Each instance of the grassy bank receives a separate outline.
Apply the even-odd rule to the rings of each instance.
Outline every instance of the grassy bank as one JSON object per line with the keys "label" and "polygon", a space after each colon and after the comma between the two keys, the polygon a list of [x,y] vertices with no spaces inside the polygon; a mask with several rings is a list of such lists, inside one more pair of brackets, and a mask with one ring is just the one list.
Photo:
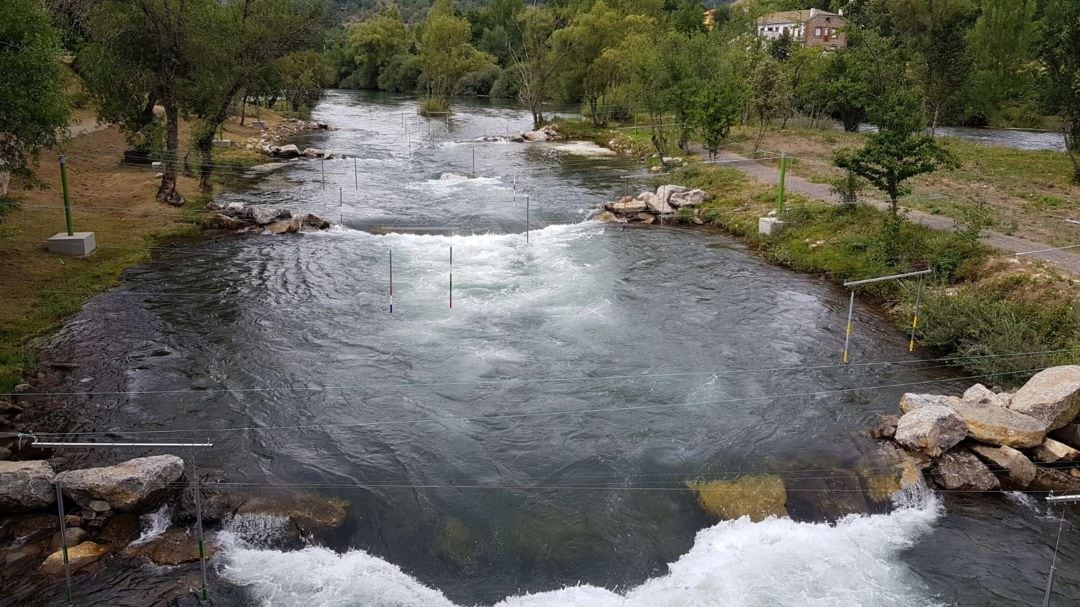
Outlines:
{"label": "grassy bank", "polygon": [[[757,232],[758,218],[775,209],[775,189],[753,182],[734,169],[693,163],[689,167],[665,175],[658,180],[702,188],[714,195],[699,211],[700,218],[744,239],[770,261],[799,271],[824,275],[835,282],[905,272],[917,267],[934,269],[922,293],[918,343],[945,356],[958,356],[958,363],[976,373],[1003,373],[1049,365],[1080,363],[1080,313],[1077,281],[1040,266],[1019,264],[980,244],[975,233],[965,231],[943,232],[902,221],[898,239],[891,242],[882,236],[886,214],[866,205],[844,206],[790,196],[783,218],[787,225],[776,237],[762,237]],[[916,298],[917,282],[895,281],[862,286],[857,292],[882,303],[900,330],[909,330]],[[1024,380],[1025,374],[995,378],[989,383],[1012,384]],[[1051,354],[1002,358],[995,355],[1022,352],[1064,351]],[[692,214],[684,213],[677,217],[687,222]]]}
{"label": "grassy bank", "polygon": [[[168,241],[196,237],[206,198],[197,194],[197,180],[181,176],[178,186],[189,202],[178,209],[154,201],[158,180],[153,169],[120,165],[125,139],[115,128],[97,128],[89,114],[71,129],[76,135],[59,149],[44,153],[37,172],[48,188],[43,190],[13,189],[0,207],[0,276],[4,277],[3,299],[0,308],[0,392],[7,392],[34,372],[38,347],[69,316],[79,311],[87,299],[115,285],[126,268],[150,260],[154,246]],[[95,232],[98,250],[85,260],[52,255],[44,248],[47,238],[65,229],[58,163],[56,159],[59,153],[66,153],[75,230]],[[234,170],[266,160],[255,152],[233,149],[215,150],[214,162],[228,168],[214,174],[225,179]],[[226,137],[238,140],[258,132],[230,121],[225,130]],[[188,124],[182,124],[182,141],[188,140]],[[270,116],[271,126],[279,119]]]}

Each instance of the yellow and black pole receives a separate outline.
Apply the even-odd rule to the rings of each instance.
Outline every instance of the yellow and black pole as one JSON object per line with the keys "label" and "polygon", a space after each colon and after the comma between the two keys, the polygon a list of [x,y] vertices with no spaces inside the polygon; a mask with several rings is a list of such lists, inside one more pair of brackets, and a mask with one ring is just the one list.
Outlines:
{"label": "yellow and black pole", "polygon": [[843,355],[843,363],[849,363],[849,344],[852,331],[853,306],[854,304],[854,291],[851,291],[849,302],[849,309],[847,317]]}
{"label": "yellow and black pole", "polygon": [[66,533],[66,524],[61,483],[57,480],[55,487],[58,507],[60,534],[60,539],[62,551],[66,590],[66,604],[70,607],[74,605],[71,585],[70,566]]}
{"label": "yellow and black pole", "polygon": [[61,177],[63,200],[67,232],[68,236],[74,236],[72,215],[71,210],[66,172],[66,156],[61,155],[59,160]]}
{"label": "yellow and black pole", "polygon": [[208,601],[208,591],[205,548],[201,504],[201,494],[198,482],[198,473],[197,464],[193,455],[192,459],[193,469],[193,481],[194,497],[196,508],[199,560],[200,564],[202,581],[201,593],[201,601],[204,602]]}
{"label": "yellow and black pole", "polygon": [[[907,278],[922,277],[933,271],[930,269],[922,270],[904,273],[844,282],[843,286],[848,288],[860,285]],[[845,340],[843,358],[844,363],[849,362],[849,343],[852,330],[852,322],[854,298],[854,291],[852,289],[850,298],[847,325],[845,335]],[[914,345],[914,324],[917,323],[918,303],[917,301],[916,306],[916,319],[913,323],[913,328],[911,341],[909,344],[909,350],[913,350]],[[922,282],[920,278],[920,296],[921,297]]]}

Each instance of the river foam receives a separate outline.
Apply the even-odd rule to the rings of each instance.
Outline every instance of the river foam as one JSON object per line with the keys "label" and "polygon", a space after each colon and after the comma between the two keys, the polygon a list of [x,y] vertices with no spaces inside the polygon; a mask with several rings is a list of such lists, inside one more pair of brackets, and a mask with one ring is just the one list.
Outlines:
{"label": "river foam", "polygon": [[[508,597],[494,607],[671,607],[692,605],[824,607],[857,605],[891,607],[926,607],[938,604],[901,558],[901,553],[929,533],[942,513],[941,503],[926,488],[898,496],[897,509],[886,515],[852,515],[834,523],[800,523],[785,519],[769,519],[755,524],[746,518],[719,523],[698,533],[692,549],[669,566],[669,572],[620,593],[590,585],[575,585],[556,590]],[[379,606],[456,607],[443,593],[419,582],[395,565],[358,549],[339,554],[317,545],[291,552],[254,548],[236,533],[222,532],[224,551],[220,569],[226,580],[245,588],[255,604],[275,607],[368,605]]]}

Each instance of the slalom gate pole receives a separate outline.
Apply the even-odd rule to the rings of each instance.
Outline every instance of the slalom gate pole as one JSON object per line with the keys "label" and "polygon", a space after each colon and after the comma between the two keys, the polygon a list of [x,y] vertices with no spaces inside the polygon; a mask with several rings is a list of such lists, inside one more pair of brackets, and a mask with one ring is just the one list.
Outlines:
{"label": "slalom gate pole", "polygon": [[851,291],[845,336],[843,356],[843,363],[849,363],[849,342],[852,331],[852,323],[854,299],[854,291]]}

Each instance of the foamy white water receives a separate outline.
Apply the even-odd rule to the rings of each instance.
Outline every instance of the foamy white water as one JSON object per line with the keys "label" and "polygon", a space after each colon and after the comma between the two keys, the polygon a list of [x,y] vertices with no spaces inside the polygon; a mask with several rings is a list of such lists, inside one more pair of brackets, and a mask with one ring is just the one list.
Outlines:
{"label": "foamy white water", "polygon": [[140,517],[142,527],[140,536],[135,540],[131,542],[131,545],[136,546],[148,543],[153,540],[161,536],[171,525],[171,509],[168,504],[163,504],[159,509],[153,512],[145,514]]}
{"label": "foamy white water", "polygon": [[[885,607],[928,607],[938,604],[904,562],[901,553],[927,534],[944,511],[938,499],[926,488],[900,495],[896,510],[886,515],[851,515],[833,524],[795,522],[783,518],[754,523],[747,518],[723,522],[698,532],[692,549],[669,566],[669,572],[622,593],[588,585],[575,585],[552,591],[509,597],[497,603],[494,607],[639,607],[734,606],[849,607],[855,605]],[[315,606],[334,607],[345,605],[451,607],[455,605],[440,592],[403,573],[399,567],[359,549],[340,554],[318,546],[290,552],[254,548],[237,532],[222,532],[224,549],[221,573],[231,582],[245,588],[256,603],[269,607]]]}

